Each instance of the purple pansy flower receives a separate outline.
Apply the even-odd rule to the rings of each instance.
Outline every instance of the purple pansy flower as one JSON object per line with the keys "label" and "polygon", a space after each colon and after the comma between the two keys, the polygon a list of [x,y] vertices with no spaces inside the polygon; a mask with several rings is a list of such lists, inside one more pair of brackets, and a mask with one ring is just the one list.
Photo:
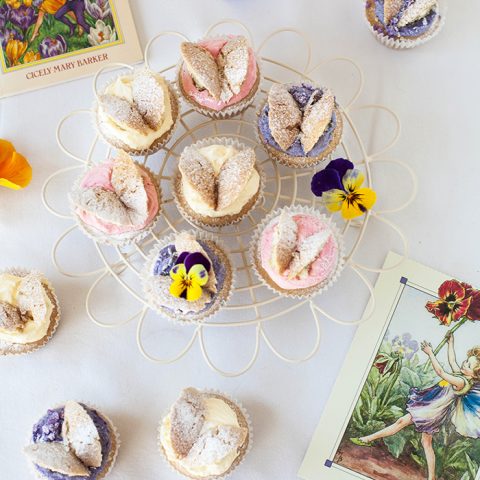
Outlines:
{"label": "purple pansy flower", "polygon": [[342,180],[348,170],[354,169],[354,166],[352,162],[346,159],[338,158],[338,159],[331,161],[324,170],[316,173],[313,177],[311,183],[311,188],[314,195],[321,197],[324,192],[335,189],[343,190],[344,188]]}
{"label": "purple pansy flower", "polygon": [[36,20],[36,13],[34,8],[30,6],[21,5],[18,9],[12,9],[10,16],[10,21],[15,25],[22,29],[24,31],[28,29]]}
{"label": "purple pansy flower", "polygon": [[105,20],[111,13],[110,5],[108,0],[85,0],[85,6],[88,13],[96,20]]}
{"label": "purple pansy flower", "polygon": [[57,56],[66,53],[67,49],[67,43],[62,35],[58,34],[55,38],[45,37],[42,41],[39,46],[39,50],[42,58],[48,58]]}
{"label": "purple pansy flower", "polygon": [[419,346],[418,342],[414,339],[410,333],[404,333],[402,336],[398,335],[393,338],[391,343],[392,345],[392,350],[395,352],[400,353],[408,360],[412,358],[415,353],[419,350]]}
{"label": "purple pansy flower", "polygon": [[4,49],[5,49],[8,42],[11,39],[22,41],[23,41],[23,37],[18,31],[18,30],[10,28],[0,29],[0,41],[3,48]]}
{"label": "purple pansy flower", "polygon": [[198,264],[203,266],[208,273],[211,267],[210,261],[200,252],[192,252],[194,253],[186,252],[182,252],[178,257],[175,264],[184,264],[187,271],[188,272],[193,266]]}

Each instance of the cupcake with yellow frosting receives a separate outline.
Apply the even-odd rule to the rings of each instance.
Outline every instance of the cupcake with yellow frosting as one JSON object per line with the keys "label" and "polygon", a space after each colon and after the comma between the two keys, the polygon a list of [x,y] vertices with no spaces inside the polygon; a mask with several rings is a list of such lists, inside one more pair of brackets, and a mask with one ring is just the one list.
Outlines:
{"label": "cupcake with yellow frosting", "polygon": [[224,394],[210,391],[200,391],[193,388],[186,388],[160,423],[158,441],[160,449],[171,467],[187,478],[194,480],[222,478],[229,474],[240,464],[250,448],[252,435],[248,414],[244,410],[242,406]]}
{"label": "cupcake with yellow frosting", "polygon": [[94,108],[97,128],[102,137],[112,146],[134,155],[141,155],[154,153],[164,146],[172,136],[179,113],[179,106],[177,97],[172,87],[162,76],[147,69],[140,69],[129,75],[120,76],[108,85],[98,97]]}
{"label": "cupcake with yellow frosting", "polygon": [[60,313],[59,305],[52,286],[40,273],[21,270],[12,269],[0,273],[0,355],[9,355],[29,353],[45,345],[54,333],[58,324]]}
{"label": "cupcake with yellow frosting", "polygon": [[188,147],[183,151],[179,161],[179,168],[177,173],[173,178],[173,191],[178,209],[187,220],[198,226],[219,227],[239,223],[247,214],[251,212],[263,197],[264,175],[256,160],[255,150],[229,138],[211,138],[202,140]]}

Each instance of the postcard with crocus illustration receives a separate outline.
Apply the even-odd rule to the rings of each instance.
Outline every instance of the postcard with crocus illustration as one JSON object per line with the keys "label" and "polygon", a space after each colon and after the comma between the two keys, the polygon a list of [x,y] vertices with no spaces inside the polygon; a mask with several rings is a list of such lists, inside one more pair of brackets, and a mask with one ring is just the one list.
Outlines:
{"label": "postcard with crocus illustration", "polygon": [[101,67],[111,62],[134,63],[142,59],[142,55],[129,5],[127,0],[0,0],[0,98],[94,73]]}
{"label": "postcard with crocus illustration", "polygon": [[334,389],[298,475],[305,480],[346,480],[361,479],[384,480],[480,480],[480,291],[468,284],[411,261],[406,261],[396,267],[400,258],[391,252],[384,263],[388,270],[379,276],[375,289],[376,302],[373,316],[359,327]]}

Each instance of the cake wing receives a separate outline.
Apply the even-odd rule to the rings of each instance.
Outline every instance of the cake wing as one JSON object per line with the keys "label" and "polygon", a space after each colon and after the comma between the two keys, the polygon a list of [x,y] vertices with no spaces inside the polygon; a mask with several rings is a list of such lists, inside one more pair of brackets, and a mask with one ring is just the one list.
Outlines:
{"label": "cake wing", "polygon": [[[247,75],[249,62],[249,50],[247,40],[242,36],[238,36],[229,40],[221,49],[217,58],[217,62],[222,80],[222,97],[230,97],[234,94],[238,94]],[[228,101],[230,98],[224,98],[224,101]],[[223,92],[229,92],[225,95]]]}
{"label": "cake wing", "polygon": [[128,210],[129,215],[134,224],[142,224],[148,219],[148,196],[145,188],[144,181],[139,168],[134,162],[129,155],[123,152],[119,152],[117,157],[114,162],[111,177],[111,182],[116,194],[120,200]]}
{"label": "cake wing", "polygon": [[302,132],[300,136],[301,142],[305,153],[310,152],[324,132],[331,121],[335,105],[335,98],[331,90],[325,89],[321,97],[317,100],[319,94],[318,90],[313,92],[307,105],[305,108],[301,128]]}
{"label": "cake wing", "polygon": [[297,240],[298,228],[297,224],[292,217],[287,212],[282,212],[274,231],[272,250],[272,260],[274,268],[278,273],[283,274],[290,264],[293,258],[295,252]]}
{"label": "cake wing", "polygon": [[27,446],[24,450],[27,457],[35,464],[41,467],[63,475],[84,477],[90,475],[89,471],[67,447],[61,443],[57,442],[39,443]]}
{"label": "cake wing", "polygon": [[235,201],[246,186],[250,178],[255,167],[255,163],[256,157],[253,148],[246,148],[224,162],[217,178],[217,210],[222,210],[228,207]]}
{"label": "cake wing", "polygon": [[0,302],[0,328],[6,329],[8,331],[13,331],[18,330],[23,328],[24,324],[24,320],[21,313],[19,308],[7,302]]}
{"label": "cake wing", "polygon": [[165,109],[165,98],[164,91],[155,74],[146,69],[135,70],[132,86],[133,101],[138,111],[142,116],[147,124],[154,130],[159,129],[163,122],[163,117]]}
{"label": "cake wing", "polygon": [[403,5],[403,0],[385,0],[384,3],[384,21],[387,26],[395,16],[399,13],[401,8]]}
{"label": "cake wing", "polygon": [[132,129],[141,133],[144,134],[148,133],[149,127],[136,107],[126,99],[114,95],[106,94],[99,97],[100,104],[105,113],[109,115],[118,125],[124,129]]}
{"label": "cake wing", "polygon": [[325,230],[305,238],[298,248],[293,257],[293,259],[289,267],[288,276],[289,278],[293,278],[300,274],[305,269],[311,265],[320,254],[331,235],[330,230]]}
{"label": "cake wing", "polygon": [[72,401],[68,401],[65,406],[64,413],[64,422],[62,428],[62,436],[71,449],[84,465],[96,468],[102,465],[102,450],[98,431],[92,419],[83,406],[76,402]]}
{"label": "cake wing", "polygon": [[397,25],[401,27],[405,26],[417,20],[424,18],[437,4],[437,0],[414,0],[405,10],[402,14]]}
{"label": "cake wing", "polygon": [[269,112],[268,117],[270,130],[274,139],[283,150],[288,150],[297,138],[300,132],[300,126],[302,119],[302,113],[296,102],[285,85],[275,84],[270,89],[268,97]]}
{"label": "cake wing", "polygon": [[181,396],[175,403],[172,408],[171,415],[171,432],[170,432],[173,449],[178,458],[183,458],[187,456],[199,437],[205,420],[205,407],[202,394],[194,388],[188,388],[183,391]]}
{"label": "cake wing", "polygon": [[47,313],[47,307],[45,297],[45,293],[41,278],[38,274],[30,273],[21,279],[17,293],[17,304],[19,309],[22,314],[30,313],[34,320],[43,320]]}
{"label": "cake wing", "polygon": [[180,171],[184,180],[187,181],[191,188],[196,191],[210,208],[216,209],[216,177],[215,172],[209,160],[202,155],[199,150],[194,147],[185,149],[180,158],[179,165]]}
{"label": "cake wing", "polygon": [[209,465],[216,464],[224,458],[233,453],[237,453],[245,442],[248,433],[248,429],[236,426],[220,425],[217,427],[209,429],[200,436],[193,446],[188,455],[188,459],[191,463],[199,465]]}
{"label": "cake wing", "polygon": [[181,51],[182,57],[187,67],[188,71],[196,83],[199,87],[207,89],[210,94],[217,100],[219,100],[221,95],[221,82],[216,61],[212,54],[205,48],[194,43],[186,42],[181,43]]}
{"label": "cake wing", "polygon": [[118,225],[133,225],[128,210],[120,200],[116,193],[99,187],[95,187],[80,191],[75,195],[74,202],[77,206],[89,213],[91,213],[100,219]]}

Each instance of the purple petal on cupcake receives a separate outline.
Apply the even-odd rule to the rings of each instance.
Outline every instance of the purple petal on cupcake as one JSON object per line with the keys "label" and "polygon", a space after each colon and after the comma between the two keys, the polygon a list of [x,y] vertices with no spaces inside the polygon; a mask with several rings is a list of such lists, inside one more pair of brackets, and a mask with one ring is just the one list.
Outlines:
{"label": "purple petal on cupcake", "polygon": [[354,164],[350,161],[346,159],[340,158],[333,160],[326,166],[326,169],[333,169],[337,171],[340,177],[342,180],[344,176],[348,170],[353,169],[354,169]]}
{"label": "purple petal on cupcake", "polygon": [[198,252],[192,252],[194,253],[190,253],[185,259],[184,262],[187,272],[195,265],[199,264],[203,266],[206,270],[208,273],[210,270],[211,266],[210,262],[202,253]]}
{"label": "purple petal on cupcake", "polygon": [[177,253],[174,245],[169,245],[161,249],[156,260],[153,271],[154,275],[161,276],[168,276],[170,273],[170,271],[176,263],[177,257]]}
{"label": "purple petal on cupcake", "polygon": [[175,264],[183,264],[185,261],[190,252],[182,252],[178,257]]}
{"label": "purple petal on cupcake", "polygon": [[316,173],[312,178],[311,185],[311,189],[314,194],[318,197],[322,196],[324,192],[334,189],[338,189],[343,190],[342,182],[338,172],[333,169],[326,169]]}

